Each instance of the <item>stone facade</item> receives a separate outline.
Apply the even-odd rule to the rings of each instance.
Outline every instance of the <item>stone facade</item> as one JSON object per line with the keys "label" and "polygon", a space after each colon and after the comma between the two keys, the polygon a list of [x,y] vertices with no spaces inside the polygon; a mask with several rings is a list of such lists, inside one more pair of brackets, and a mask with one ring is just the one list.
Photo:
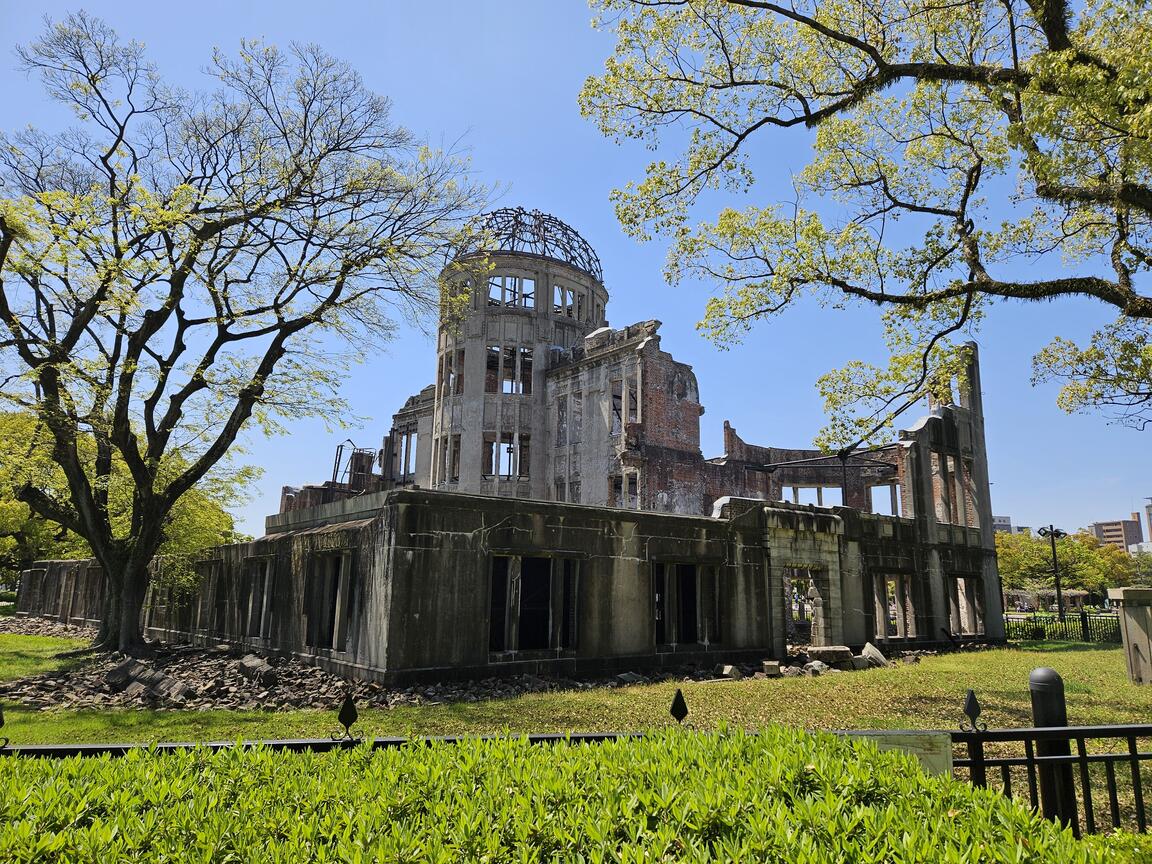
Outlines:
{"label": "stone facade", "polygon": [[[494,246],[486,251],[483,275],[458,276],[459,305],[439,328],[436,381],[405,402],[380,450],[339,450],[330,482],[286,489],[260,540],[216,549],[202,562],[198,589],[185,596],[154,586],[146,602],[145,627],[150,635],[292,653],[345,674],[388,680],[530,671],[578,672],[785,656],[789,641],[858,646],[868,641],[925,644],[1003,637],[976,349],[956,401],[936,406],[888,447],[842,455],[748,444],[725,421],[723,456],[705,459],[700,450],[701,395],[693,370],[662,350],[657,320],[612,330],[605,319],[608,299],[596,255],[573,230],[544,215],[498,210]],[[44,562],[22,579],[18,611],[89,622],[100,616],[101,574],[90,562]]]}

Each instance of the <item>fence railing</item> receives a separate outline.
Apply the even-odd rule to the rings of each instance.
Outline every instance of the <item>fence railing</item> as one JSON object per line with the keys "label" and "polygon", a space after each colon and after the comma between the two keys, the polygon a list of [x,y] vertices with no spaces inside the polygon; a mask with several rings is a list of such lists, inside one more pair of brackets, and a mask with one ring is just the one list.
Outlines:
{"label": "fence railing", "polygon": [[1071,827],[1076,834],[1098,832],[1104,814],[1111,827],[1147,831],[1148,816],[1143,787],[1146,773],[1140,764],[1152,759],[1147,743],[1152,737],[1152,725],[1010,729],[953,732],[953,743],[966,746],[967,756],[953,759],[954,769],[967,771],[969,780],[976,786],[998,788],[1009,797],[1026,797],[1032,807]]}
{"label": "fence railing", "polygon": [[1077,835],[1097,832],[1106,821],[1113,827],[1147,832],[1149,817],[1144,791],[1145,780],[1152,783],[1152,765],[1143,765],[1152,759],[1152,724],[1101,726],[1068,726],[1062,679],[1053,669],[1034,669],[1030,679],[1034,728],[989,730],[979,722],[980,706],[971,690],[965,708],[970,720],[962,729],[951,733],[954,747],[962,752],[952,760],[955,773],[967,772],[967,777],[975,786],[997,788],[1009,797],[1024,797],[1045,816],[1065,824]]}
{"label": "fence railing", "polygon": [[1055,614],[1036,613],[1032,614],[1009,613],[1004,616],[1006,637],[1010,640],[1044,640],[1075,641],[1119,644],[1121,640],[1119,617],[1114,614],[1091,614],[1081,611],[1066,614],[1065,620],[1061,622]]}

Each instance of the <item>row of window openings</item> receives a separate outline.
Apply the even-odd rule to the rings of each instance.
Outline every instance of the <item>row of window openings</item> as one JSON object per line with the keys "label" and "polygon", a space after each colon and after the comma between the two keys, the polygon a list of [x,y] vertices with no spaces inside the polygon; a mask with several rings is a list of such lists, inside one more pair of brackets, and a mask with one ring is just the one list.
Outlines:
{"label": "row of window openings", "polygon": [[[571,650],[578,645],[578,578],[579,562],[571,559],[521,556],[492,556],[490,586],[489,649],[495,653],[530,650]],[[713,644],[721,641],[720,600],[715,569],[691,564],[654,563],[651,569],[653,636],[654,645]]]}
{"label": "row of window openings", "polygon": [[[236,635],[247,638],[269,638],[272,628],[271,612],[274,563],[272,558],[253,558],[244,562],[236,605],[231,604],[220,562],[210,562],[210,570],[202,584],[206,588],[201,595],[198,629],[207,629],[217,636]],[[343,651],[348,650],[351,622],[353,618],[355,580],[351,552],[314,555],[310,560],[304,586],[305,642],[311,647]],[[228,621],[233,608],[239,611],[238,621]],[[209,597],[211,600],[211,619],[207,621]]]}
{"label": "row of window openings", "polygon": [[[517,479],[528,479],[530,475],[530,455],[531,437],[529,433],[493,432],[484,434],[481,471],[485,479],[501,478],[506,480]],[[436,439],[434,463],[440,468],[439,481],[459,482],[461,470],[461,435],[455,434]]]}
{"label": "row of window openings", "polygon": [[[784,485],[781,490],[782,500],[800,504],[810,504],[824,507],[843,506],[843,489],[839,486],[812,486]],[[902,515],[901,487],[898,483],[869,487],[870,511],[875,514],[898,516]]]}
{"label": "row of window openings", "polygon": [[[493,345],[486,346],[485,392],[519,395],[531,395],[532,389],[533,351],[528,347]],[[465,355],[464,348],[446,352],[441,356],[438,381],[441,398],[451,395],[459,395],[464,393],[464,368]]]}
{"label": "row of window openings", "polygon": [[[496,275],[488,278],[487,305],[493,307],[506,307],[532,309],[536,307],[537,284],[534,278]],[[553,314],[593,323],[597,323],[602,319],[603,307],[590,293],[556,283],[553,287]]]}

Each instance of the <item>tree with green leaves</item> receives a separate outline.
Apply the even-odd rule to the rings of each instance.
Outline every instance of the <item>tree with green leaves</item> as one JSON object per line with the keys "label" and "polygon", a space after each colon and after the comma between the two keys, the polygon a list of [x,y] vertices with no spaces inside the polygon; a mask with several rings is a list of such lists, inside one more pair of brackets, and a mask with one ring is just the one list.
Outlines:
{"label": "tree with green leaves", "polygon": [[[229,477],[229,454],[242,431],[255,425],[269,433],[286,416],[337,418],[346,410],[337,389],[347,363],[387,340],[400,320],[435,313],[439,274],[486,196],[458,157],[429,148],[391,120],[388,100],[368,90],[354,70],[314,46],[294,45],[288,52],[246,41],[235,57],[217,51],[207,72],[217,88],[208,94],[185,93],[165,85],[139,43],[123,41],[102,22],[80,12],[47,27],[40,39],[17,50],[23,68],[41,79],[49,96],[74,110],[78,126],[56,135],[29,129],[0,139],[0,394],[10,409],[31,413],[44,431],[52,458],[66,481],[63,489],[29,480],[15,495],[35,513],[83,538],[109,578],[108,603],[98,645],[129,650],[140,638],[140,613],[152,561],[173,530],[172,513],[192,490]],[[116,482],[120,465],[129,485]]]}
{"label": "tree with green leaves", "polygon": [[[939,397],[963,368],[962,344],[1001,303],[1037,304],[1072,297],[1094,298],[1118,317],[1083,346],[1058,338],[1035,358],[1034,378],[1063,380],[1060,404],[1068,410],[1112,408],[1118,420],[1140,427],[1152,421],[1152,300],[1147,275],[1152,259],[1152,15],[1146,6],[1109,0],[961,0],[944,4],[887,0],[779,4],[760,0],[593,0],[600,26],[615,30],[616,46],[603,74],[588,79],[581,94],[581,107],[609,137],[637,140],[675,154],[649,163],[644,178],[614,192],[617,216],[632,236],[671,238],[668,278],[700,277],[717,285],[700,328],[722,346],[740,337],[757,321],[781,314],[806,296],[834,309],[861,304],[881,309],[891,358],[886,368],[855,361],[819,381],[831,420],[817,443],[834,450],[877,439],[901,412],[935,391]],[[715,190],[737,193],[755,190],[758,153],[791,130],[813,130],[811,160],[794,179],[796,200],[725,209],[694,225]]]}
{"label": "tree with green leaves", "polygon": [[[0,412],[0,587],[15,587],[20,572],[37,560],[91,557],[91,549],[82,537],[44,518],[15,496],[28,484],[58,499],[68,498],[67,481],[60,467],[51,459],[52,443],[45,429],[30,412]],[[180,498],[167,516],[164,532],[165,538],[157,553],[173,564],[185,564],[206,548],[246,539],[236,532],[234,519],[228,508],[243,501],[249,484],[261,473],[257,468],[245,465],[221,475],[211,475]],[[108,479],[110,521],[120,534],[129,529],[133,482],[122,460],[116,459]],[[91,466],[96,449],[91,438],[80,441],[80,456]],[[165,570],[170,576],[177,571],[172,565]],[[192,568],[184,567],[184,576]]]}
{"label": "tree with green leaves", "polygon": [[[1082,531],[1056,540],[1062,587],[1082,589],[1103,596],[1107,589],[1131,584],[1137,573],[1136,562],[1127,552],[1115,546],[1103,543],[1093,534]],[[996,532],[995,539],[999,572],[1005,590],[1054,590],[1050,540],[1020,533]]]}

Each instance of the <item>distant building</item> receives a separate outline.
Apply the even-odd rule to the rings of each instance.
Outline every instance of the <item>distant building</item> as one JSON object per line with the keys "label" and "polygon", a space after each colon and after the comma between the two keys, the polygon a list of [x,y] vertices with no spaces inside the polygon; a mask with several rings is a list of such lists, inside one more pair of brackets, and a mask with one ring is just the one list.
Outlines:
{"label": "distant building", "polygon": [[1152,554],[1152,542],[1141,542],[1133,544],[1128,547],[1128,551],[1133,554],[1140,553]]}
{"label": "distant building", "polygon": [[1031,536],[1033,530],[1028,526],[1014,526],[1012,523],[1012,518],[1007,516],[993,516],[993,531],[1001,533],[1020,534]]}
{"label": "distant building", "polygon": [[1089,527],[1096,537],[1104,543],[1115,546],[1126,551],[1131,545],[1140,543],[1144,540],[1139,513],[1133,512],[1130,519],[1094,523]]}

